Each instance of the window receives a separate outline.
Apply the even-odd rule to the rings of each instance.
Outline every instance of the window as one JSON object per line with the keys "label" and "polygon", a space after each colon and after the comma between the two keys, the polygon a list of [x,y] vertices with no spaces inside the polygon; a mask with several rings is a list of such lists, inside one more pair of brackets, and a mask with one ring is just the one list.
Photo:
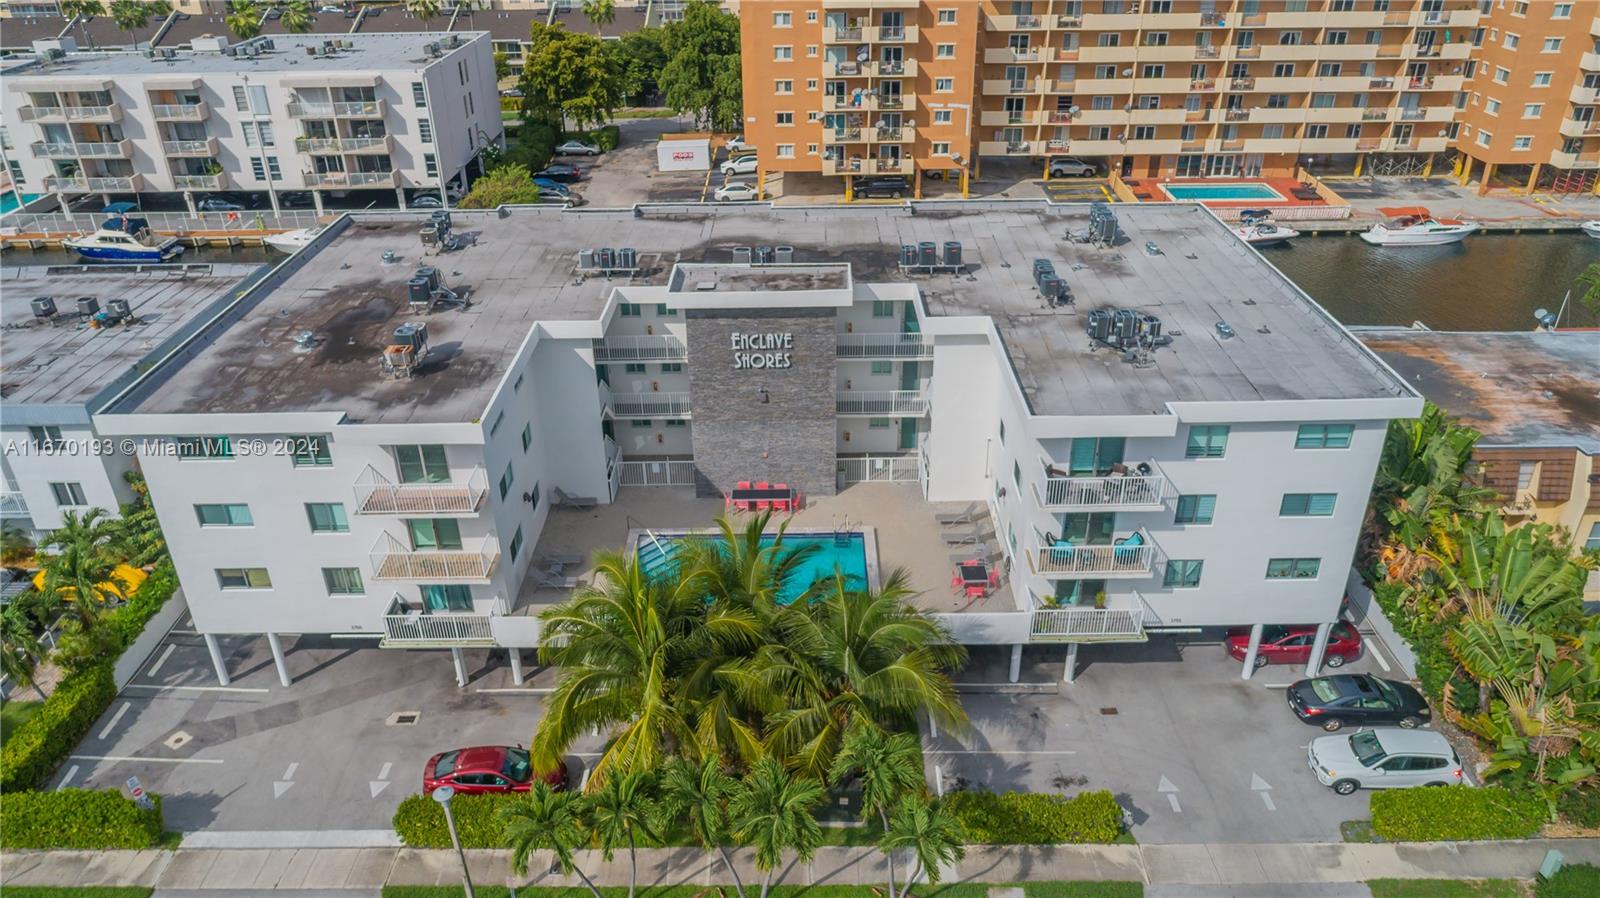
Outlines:
{"label": "window", "polygon": [[806,14],[806,21],[809,23],[816,23],[818,16],[817,10],[808,10]]}
{"label": "window", "polygon": [[177,454],[181,460],[227,458],[233,458],[233,451],[230,438],[226,436],[179,437],[175,442]]}
{"label": "window", "polygon": [[1531,149],[1532,135],[1514,135],[1512,149],[1515,150],[1527,150]]}
{"label": "window", "polygon": [[530,446],[532,437],[531,430],[531,423],[524,426],[521,435],[521,445],[524,452],[526,452]]}
{"label": "window", "polygon": [[194,506],[198,523],[203,527],[240,527],[253,525],[253,520],[247,504],[220,504],[198,504]]}
{"label": "window", "polygon": [[1497,116],[1501,107],[1501,102],[1493,98],[1488,98],[1485,103],[1485,111],[1487,114]]}
{"label": "window", "polygon": [[626,363],[624,366],[625,373],[632,374],[644,374],[648,371],[645,363]]}
{"label": "window", "polygon": [[936,46],[936,58],[943,59],[953,59],[956,55],[956,45],[952,43],[941,43]]}
{"label": "window", "polygon": [[502,500],[506,500],[514,481],[514,473],[512,465],[508,462],[506,467],[498,482],[499,495]]}
{"label": "window", "polygon": [[1600,550],[1600,520],[1593,524],[1585,542],[1585,549],[1590,550]]}
{"label": "window", "polygon": [[438,177],[439,171],[436,154],[430,153],[424,153],[425,174],[430,177]]}
{"label": "window", "polygon": [[1537,471],[1537,462],[1531,461],[1523,461],[1518,463],[1517,490],[1526,490],[1530,488]]}
{"label": "window", "polygon": [[871,364],[871,374],[878,376],[885,376],[893,374],[893,363],[889,361],[873,361]]}
{"label": "window", "polygon": [[1200,583],[1203,561],[1199,560],[1182,560],[1172,559],[1167,562],[1163,583],[1164,587],[1173,589],[1198,587]]}
{"label": "window", "polygon": [[1544,40],[1542,45],[1541,52],[1546,53],[1559,53],[1563,42],[1562,38],[1551,37]]}
{"label": "window", "polygon": [[939,9],[937,15],[937,23],[942,25],[949,24],[955,24],[957,21],[957,9]]}
{"label": "window", "polygon": [[261,157],[250,157],[253,179],[262,181],[267,179],[264,161]]}
{"label": "window", "polygon": [[320,435],[293,435],[285,438],[289,444],[291,462],[294,467],[309,466],[331,466],[331,455],[327,437]]}
{"label": "window", "polygon": [[406,519],[407,530],[412,550],[462,550],[462,543],[460,533],[459,522],[453,519]]}
{"label": "window", "polygon": [[1298,427],[1295,445],[1295,449],[1345,449],[1350,447],[1353,430],[1353,424],[1308,424]]}
{"label": "window", "polygon": [[237,111],[245,112],[249,112],[249,106],[247,94],[244,87],[236,84],[232,89],[234,103]]}
{"label": "window", "polygon": [[664,421],[664,426],[668,428],[677,428],[686,427],[688,422],[682,419],[668,419]]}
{"label": "window", "polygon": [[1476,134],[1475,141],[1479,146],[1486,147],[1490,146],[1492,139],[1492,134],[1489,132],[1480,128]]}
{"label": "window", "polygon": [[872,306],[872,313],[874,318],[893,318],[896,313],[896,303],[892,301],[874,300]]}
{"label": "window", "polygon": [[312,533],[346,533],[350,531],[345,509],[342,503],[306,503],[305,506]]}
{"label": "window", "polygon": [[418,122],[418,131],[420,142],[430,145],[433,141],[431,122],[425,119]]}
{"label": "window", "polygon": [[1175,524],[1199,524],[1208,525],[1212,523],[1216,499],[1215,494],[1180,495],[1177,501],[1175,519]]}
{"label": "window", "polygon": [[1014,462],[1013,481],[1020,494],[1020,484],[1021,470],[1019,462]]}
{"label": "window", "polygon": [[684,370],[684,363],[678,362],[670,362],[660,364],[660,370],[662,374],[677,373],[682,373]]}
{"label": "window", "polygon": [[949,77],[940,77],[935,79],[934,88],[936,93],[950,93],[954,92],[954,79]]}
{"label": "window", "polygon": [[794,158],[794,144],[778,144],[776,147],[776,158]]}
{"label": "window", "polygon": [[1505,49],[1514,50],[1520,45],[1520,36],[1509,32],[1504,35],[1504,41],[1503,45]]}
{"label": "window", "polygon": [[642,306],[637,303],[629,303],[625,302],[620,304],[619,308],[619,312],[622,317],[639,317],[642,313]]}
{"label": "window", "polygon": [[947,157],[951,155],[950,142],[932,142],[932,152],[934,156]]}
{"label": "window", "polygon": [[1573,7],[1573,3],[1555,3],[1552,8],[1551,19],[1570,19]]}
{"label": "window", "polygon": [[1000,443],[1004,445],[1006,440],[1005,433],[1005,425],[1003,419],[998,422],[998,438]]}
{"label": "window", "polygon": [[1336,493],[1290,493],[1284,495],[1280,504],[1280,516],[1287,517],[1314,516],[1329,516],[1333,514],[1336,502]]}
{"label": "window", "polygon": [[510,543],[508,548],[510,560],[514,562],[518,557],[522,548],[524,540],[523,528],[518,526]]}
{"label": "window", "polygon": [[1532,85],[1535,87],[1549,87],[1552,82],[1553,73],[1549,72],[1538,72],[1534,74]]}
{"label": "window", "polygon": [[1536,119],[1542,116],[1542,112],[1543,104],[1537,103],[1525,104],[1523,111],[1523,118],[1528,119]]}
{"label": "window", "polygon": [[271,589],[271,583],[267,568],[224,568],[215,570],[220,590]]}
{"label": "window", "polygon": [[1509,81],[1510,71],[1503,67],[1496,67],[1493,79],[1497,84],[1507,84]]}
{"label": "window", "polygon": [[774,46],[774,61],[788,61],[792,60],[792,46],[784,45]]}
{"label": "window", "polygon": [[450,474],[444,446],[436,444],[400,445],[393,447],[399,476],[401,483],[441,483],[450,481]]}
{"label": "window", "polygon": [[56,445],[63,442],[62,432],[59,426],[51,425],[28,427],[30,441],[33,447],[46,452],[53,451]]}
{"label": "window", "polygon": [[425,87],[422,82],[412,82],[412,88],[413,102],[416,107],[423,108],[427,106]]}
{"label": "window", "polygon": [[933,123],[937,125],[942,124],[952,124],[953,116],[952,110],[946,109],[941,110],[935,110],[933,114]]}
{"label": "window", "polygon": [[1315,579],[1318,575],[1321,560],[1317,558],[1275,558],[1269,560],[1265,576],[1267,580],[1286,579]]}
{"label": "window", "polygon": [[786,11],[782,12],[777,12],[773,13],[773,27],[778,28],[785,28],[792,27],[792,13]]}
{"label": "window", "polygon": [[540,500],[540,484],[536,481],[529,494],[529,513],[537,510]]}
{"label": "window", "polygon": [[361,575],[358,568],[322,568],[321,570],[328,596],[343,595],[360,595],[365,594]]}
{"label": "window", "polygon": [[420,585],[419,591],[425,609],[429,612],[471,612],[474,608],[470,587],[463,585]]}
{"label": "window", "polygon": [[[793,81],[789,79],[781,79],[774,82],[776,94],[785,95],[789,95],[793,93]],[[790,123],[792,123],[792,113],[789,113],[790,119]]]}
{"label": "window", "polygon": [[1222,458],[1225,452],[1229,431],[1228,425],[1190,426],[1185,456],[1191,458]]}
{"label": "window", "polygon": [[891,419],[885,417],[869,418],[869,429],[887,429],[891,427]]}

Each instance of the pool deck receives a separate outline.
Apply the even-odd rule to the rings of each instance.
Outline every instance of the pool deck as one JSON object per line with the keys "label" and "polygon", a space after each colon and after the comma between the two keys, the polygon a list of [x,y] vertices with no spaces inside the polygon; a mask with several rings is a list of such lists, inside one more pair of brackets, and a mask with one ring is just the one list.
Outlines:
{"label": "pool deck", "polygon": [[[1165,187],[1195,187],[1216,188],[1230,186],[1265,185],[1277,193],[1279,198],[1219,199],[1193,200],[1213,210],[1257,208],[1320,207],[1332,205],[1320,197],[1314,200],[1296,198],[1292,191],[1308,186],[1295,178],[1259,177],[1233,180],[1213,179],[1129,178],[1124,181],[1143,201],[1161,202],[1170,200]],[[1190,201],[1190,197],[1178,197],[1184,201]]]}
{"label": "pool deck", "polygon": [[[867,527],[876,537],[878,574],[884,578],[897,567],[906,569],[916,608],[941,613],[1013,611],[1018,607],[1004,575],[999,589],[985,599],[970,600],[955,594],[949,584],[954,564],[949,558],[959,547],[945,545],[936,514],[962,510],[967,503],[929,503],[922,499],[915,484],[856,484],[834,496],[809,497],[806,508],[786,518],[794,530],[830,530],[848,521],[850,527]],[[713,527],[716,518],[725,512],[722,500],[695,498],[693,488],[622,487],[615,502],[587,510],[553,509],[536,548],[536,556],[579,555],[589,559],[595,550],[628,546],[630,532],[646,529],[679,532]],[[568,597],[568,591],[542,586],[533,576],[525,579],[512,613],[535,615]],[[732,519],[741,529],[751,516],[737,513]],[[592,566],[585,564],[579,580],[589,582]],[[998,555],[997,539],[988,537],[992,558]],[[785,516],[774,516],[768,529],[775,529]],[[984,532],[993,529],[985,519],[978,528]]]}

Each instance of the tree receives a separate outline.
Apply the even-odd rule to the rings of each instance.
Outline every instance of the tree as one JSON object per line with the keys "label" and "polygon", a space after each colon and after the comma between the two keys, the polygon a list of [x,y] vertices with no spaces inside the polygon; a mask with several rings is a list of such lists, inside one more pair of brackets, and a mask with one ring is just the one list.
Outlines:
{"label": "tree", "polygon": [[315,21],[310,5],[309,0],[290,0],[280,8],[279,23],[289,33],[300,34],[309,32],[314,25]]}
{"label": "tree", "polygon": [[260,34],[262,27],[263,13],[257,0],[232,0],[224,17],[224,23],[230,32],[242,40],[248,40]]}
{"label": "tree", "polygon": [[578,130],[609,120],[620,105],[619,79],[612,65],[612,57],[599,38],[593,35],[570,32],[560,25],[550,26],[535,21],[531,28],[531,44],[527,49],[519,87],[523,94],[523,119],[537,119],[565,128],[568,118]]}
{"label": "tree", "polygon": [[923,800],[919,795],[902,797],[879,847],[888,858],[890,877],[889,898],[896,898],[893,883],[893,852],[902,850],[910,853],[912,861],[898,898],[908,898],[911,888],[923,875],[931,885],[940,882],[940,866],[961,859],[965,854],[964,840],[958,821],[947,811],[939,799]]}
{"label": "tree", "polygon": [[658,88],[658,79],[668,59],[664,48],[665,30],[659,27],[646,27],[624,33],[619,40],[605,42],[605,47],[612,57],[612,66],[618,77],[618,90],[630,105],[641,105],[645,97],[656,92]]}
{"label": "tree", "polygon": [[34,677],[37,666],[45,657],[46,651],[34,629],[34,623],[17,605],[7,605],[0,613],[0,672],[13,681],[26,681],[33,690],[42,699],[46,698],[46,694]]}
{"label": "tree", "polygon": [[613,23],[616,17],[615,0],[582,0],[581,9],[583,14],[595,27],[595,34],[599,35],[603,26]]}
{"label": "tree", "polygon": [[653,840],[657,839],[650,822],[655,810],[653,798],[654,772],[646,770],[634,770],[609,776],[591,798],[591,827],[606,863],[611,863],[616,850],[626,844],[629,855],[630,872],[628,896],[634,898],[636,892],[637,870],[636,849],[638,836],[643,835]]}
{"label": "tree", "polygon": [[1600,323],[1600,262],[1589,264],[1580,274],[1576,281],[1576,286],[1582,290],[1577,301],[1588,311],[1593,319]]}
{"label": "tree", "polygon": [[511,855],[511,868],[519,877],[526,874],[534,850],[550,850],[554,855],[562,873],[577,873],[594,898],[603,897],[584,871],[577,867],[574,861],[574,851],[586,843],[584,822],[587,799],[578,794],[553,790],[548,783],[539,780],[523,799],[500,809],[498,814]]}
{"label": "tree", "polygon": [[11,567],[19,565],[33,557],[35,553],[35,543],[28,533],[18,527],[6,526],[0,529],[0,565]]}
{"label": "tree", "polygon": [[532,182],[530,170],[522,164],[507,163],[490,170],[486,175],[474,181],[471,188],[458,204],[462,209],[491,209],[503,205],[536,203],[541,195],[538,186]]}
{"label": "tree", "polygon": [[132,566],[141,567],[155,564],[166,556],[166,545],[160,523],[149,497],[148,487],[142,475],[132,470],[124,472],[123,478],[135,494],[135,501],[123,504],[120,519],[114,522],[113,535],[109,543],[110,550]]}
{"label": "tree", "polygon": [[738,782],[723,770],[721,763],[716,757],[707,757],[698,765],[681,758],[674,759],[665,767],[661,776],[659,806],[663,820],[685,820],[692,838],[705,850],[717,850],[724,865],[733,878],[738,898],[746,898],[741,879],[725,845],[729,830],[726,803],[737,790]]}
{"label": "tree", "polygon": [[44,576],[41,592],[70,607],[74,617],[85,630],[92,629],[102,605],[112,600],[126,600],[130,589],[115,572],[119,561],[109,548],[116,534],[116,522],[102,518],[103,510],[95,507],[82,515],[72,511],[64,512],[62,526],[51,533],[43,545],[55,551],[43,563]]}
{"label": "tree", "polygon": [[85,41],[85,46],[94,47],[93,40],[86,26],[88,21],[94,17],[105,12],[104,0],[61,0],[58,4],[62,15],[68,19],[75,20]]}
{"label": "tree", "polygon": [[508,78],[512,75],[512,71],[508,54],[504,51],[495,51],[492,57],[496,81],[502,81]]}
{"label": "tree", "polygon": [[154,16],[166,17],[172,10],[167,0],[114,0],[110,8],[112,19],[120,30],[127,31],[132,40],[135,32],[146,27]]}
{"label": "tree", "polygon": [[432,19],[441,13],[441,0],[405,0],[404,4],[405,8],[425,25]]}
{"label": "tree", "polygon": [[736,838],[755,849],[757,866],[764,874],[759,898],[768,898],[773,872],[780,862],[785,851],[793,851],[802,863],[810,860],[823,835],[814,817],[815,808],[825,799],[825,791],[819,781],[811,777],[791,775],[776,759],[768,757],[758,762],[741,783],[729,806]]}
{"label": "tree", "polygon": [[[925,788],[921,754],[916,738],[908,733],[890,734],[868,721],[857,719],[847,734],[829,772],[830,779],[837,786],[850,777],[855,777],[862,794],[862,815],[864,821],[876,817],[882,832],[890,832],[890,813],[905,796],[921,793]],[[895,895],[894,867],[891,853],[888,864],[888,895]]]}
{"label": "tree", "polygon": [[663,46],[667,59],[660,72],[658,82],[668,105],[680,114],[692,114],[697,127],[709,127],[719,130],[737,130],[743,122],[739,23],[737,17],[723,11],[717,3],[695,0],[685,5],[683,19],[664,26]]}

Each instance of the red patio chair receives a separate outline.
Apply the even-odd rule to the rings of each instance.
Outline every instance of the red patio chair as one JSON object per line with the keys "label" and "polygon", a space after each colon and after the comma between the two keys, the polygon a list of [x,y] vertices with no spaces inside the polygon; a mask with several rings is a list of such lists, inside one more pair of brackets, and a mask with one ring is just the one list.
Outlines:
{"label": "red patio chair", "polygon": [[[791,511],[791,498],[782,498],[773,500],[773,507],[775,510],[787,512]],[[779,483],[774,486],[774,489],[781,490],[788,490],[787,484]]]}
{"label": "red patio chair", "polygon": [[987,588],[982,586],[968,586],[965,590],[965,596],[970,599],[979,599],[986,598],[988,594]]}

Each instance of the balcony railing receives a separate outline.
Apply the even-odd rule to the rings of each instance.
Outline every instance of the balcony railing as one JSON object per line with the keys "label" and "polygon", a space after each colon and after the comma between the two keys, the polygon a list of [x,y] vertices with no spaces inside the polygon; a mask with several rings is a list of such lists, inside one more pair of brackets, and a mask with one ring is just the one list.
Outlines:
{"label": "balcony railing", "polygon": [[131,155],[132,141],[125,139],[117,142],[81,142],[76,144],[77,152],[81,157],[90,158],[127,158]]}
{"label": "balcony railing", "polygon": [[495,644],[492,629],[491,618],[505,613],[503,600],[496,599],[496,610],[490,614],[454,612],[434,613],[406,610],[409,604],[397,594],[384,618],[384,636],[382,644],[386,647],[405,646],[491,646]]}
{"label": "balcony railing", "polygon": [[916,333],[854,333],[837,335],[837,357],[841,359],[932,359],[933,347],[922,334]]}
{"label": "balcony railing", "polygon": [[620,336],[604,338],[595,342],[594,349],[596,363],[613,362],[664,361],[684,360],[688,357],[686,347],[676,336]]}
{"label": "balcony railing", "polygon": [[227,175],[221,172],[213,174],[186,174],[174,175],[174,183],[176,188],[182,190],[214,190],[223,189],[227,184]]}
{"label": "balcony railing", "polygon": [[1142,541],[1139,545],[1066,545],[1034,548],[1031,559],[1036,573],[1046,577],[1081,578],[1140,578],[1150,576],[1154,566],[1156,547],[1146,531],[1137,531]]}
{"label": "balcony railing", "polygon": [[836,409],[838,414],[847,415],[879,417],[888,416],[921,416],[928,413],[928,401],[921,390],[904,390],[900,391],[840,391],[836,397]]}
{"label": "balcony railing", "polygon": [[352,187],[357,186],[396,186],[398,173],[393,171],[381,172],[305,172],[303,176],[308,186]]}
{"label": "balcony railing", "polygon": [[13,517],[26,517],[30,514],[28,506],[21,491],[8,489],[0,492],[0,517],[6,518]]}
{"label": "balcony railing", "polygon": [[1043,608],[1032,612],[1030,641],[1046,642],[1129,641],[1139,640],[1145,637],[1143,626],[1143,609]]}
{"label": "balcony railing", "polygon": [[824,29],[824,37],[827,42],[854,42],[862,40],[863,30],[859,25],[851,27],[828,27]]}
{"label": "balcony railing", "polygon": [[168,156],[189,157],[203,157],[214,156],[217,151],[217,142],[214,137],[209,139],[164,141],[162,145],[164,154]]}
{"label": "balcony railing", "polygon": [[122,192],[131,192],[139,190],[142,179],[137,175],[121,177],[47,176],[44,181],[46,191]]}
{"label": "balcony railing", "polygon": [[682,392],[659,392],[613,393],[607,390],[608,406],[616,418],[670,418],[677,419],[688,418],[691,413],[690,394]]}
{"label": "balcony railing", "polygon": [[209,106],[204,102],[192,104],[166,104],[152,106],[153,117],[159,121],[200,121],[206,118],[209,113]]}
{"label": "balcony railing", "polygon": [[1046,477],[1041,490],[1036,483],[1036,494],[1042,507],[1053,510],[1059,509],[1160,508],[1165,502],[1167,491],[1167,480],[1161,472],[1148,475],[1135,475],[1092,477]]}
{"label": "balcony railing", "polygon": [[369,464],[354,483],[356,513],[388,515],[472,515],[478,512],[487,493],[487,474],[481,466],[473,468],[462,482],[395,483]]}
{"label": "balcony railing", "polygon": [[121,118],[121,106],[63,106],[45,107],[25,106],[20,109],[20,118],[24,121],[113,122]]}
{"label": "balcony railing", "polygon": [[452,582],[480,582],[489,580],[500,556],[498,541],[492,536],[463,541],[462,549],[414,549],[385,531],[378,538],[369,552],[374,580],[406,580]]}
{"label": "balcony railing", "polygon": [[76,158],[75,144],[56,142],[40,141],[31,144],[31,152],[35,158],[56,159],[71,159]]}
{"label": "balcony railing", "polygon": [[385,101],[381,100],[367,101],[315,102],[303,101],[291,102],[288,106],[288,115],[297,118],[320,117],[359,117],[374,118],[383,116],[386,106]]}
{"label": "balcony railing", "polygon": [[389,139],[386,135],[378,137],[357,137],[335,138],[296,137],[296,146],[301,152],[314,153],[357,153],[375,150],[388,151],[390,144]]}

